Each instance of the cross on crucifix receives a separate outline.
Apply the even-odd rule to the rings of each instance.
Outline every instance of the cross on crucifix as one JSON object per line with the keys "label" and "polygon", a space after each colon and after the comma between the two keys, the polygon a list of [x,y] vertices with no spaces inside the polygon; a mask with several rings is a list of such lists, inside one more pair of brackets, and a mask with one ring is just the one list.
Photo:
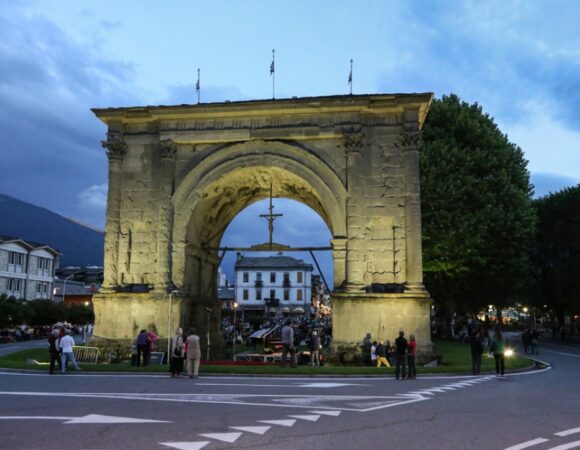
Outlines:
{"label": "cross on crucifix", "polygon": [[269,241],[270,247],[273,243],[273,234],[274,228],[273,224],[275,219],[284,215],[282,214],[273,214],[273,194],[272,183],[270,186],[270,191],[269,214],[261,214],[259,217],[267,218],[269,225]]}

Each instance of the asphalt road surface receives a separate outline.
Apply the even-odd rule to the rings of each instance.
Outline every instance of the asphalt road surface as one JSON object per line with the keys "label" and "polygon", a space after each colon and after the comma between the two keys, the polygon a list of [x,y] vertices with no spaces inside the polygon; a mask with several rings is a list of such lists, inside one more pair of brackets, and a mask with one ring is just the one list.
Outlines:
{"label": "asphalt road surface", "polygon": [[538,358],[550,364],[548,368],[509,375],[502,379],[486,374],[479,376],[425,376],[413,381],[396,381],[391,378],[287,378],[261,377],[201,377],[195,380],[148,375],[95,375],[86,373],[58,375],[0,372],[0,449],[7,449],[267,449],[460,449],[561,450],[580,448],[580,353],[579,348],[542,344]]}

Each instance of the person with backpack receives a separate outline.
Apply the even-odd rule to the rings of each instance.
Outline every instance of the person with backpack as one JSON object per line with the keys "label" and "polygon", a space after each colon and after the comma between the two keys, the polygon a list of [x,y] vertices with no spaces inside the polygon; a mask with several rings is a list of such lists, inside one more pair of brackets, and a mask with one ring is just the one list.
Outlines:
{"label": "person with backpack", "polygon": [[183,331],[182,328],[177,328],[175,334],[172,339],[172,350],[170,366],[171,377],[181,377],[181,372],[183,371],[184,349]]}

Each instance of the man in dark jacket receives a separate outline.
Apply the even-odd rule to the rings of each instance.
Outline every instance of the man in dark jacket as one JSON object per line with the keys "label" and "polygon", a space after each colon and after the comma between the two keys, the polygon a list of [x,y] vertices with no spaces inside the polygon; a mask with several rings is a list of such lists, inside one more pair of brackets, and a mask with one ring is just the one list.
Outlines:
{"label": "man in dark jacket", "polygon": [[[399,337],[395,340],[395,374],[396,380],[399,380],[401,374],[403,380],[406,376],[406,355],[408,346],[408,342],[404,336],[404,331],[401,330],[399,333]],[[402,367],[402,373],[400,372]]]}
{"label": "man in dark jacket", "polygon": [[482,355],[484,347],[480,334],[477,330],[473,330],[472,334],[470,338],[470,342],[472,362],[472,371],[473,375],[479,375],[481,367]]}
{"label": "man in dark jacket", "polygon": [[281,368],[285,367],[286,360],[287,358],[287,354],[290,352],[291,364],[292,369],[297,367],[296,358],[296,348],[294,344],[294,330],[291,325],[292,323],[291,319],[288,319],[285,326],[282,328],[281,332],[282,350],[280,366]]}
{"label": "man in dark jacket", "polygon": [[50,374],[54,374],[55,362],[57,362],[59,366],[59,370],[60,372],[62,362],[61,361],[61,357],[58,344],[59,336],[59,329],[53,329],[48,339],[49,345],[50,362],[49,369]]}

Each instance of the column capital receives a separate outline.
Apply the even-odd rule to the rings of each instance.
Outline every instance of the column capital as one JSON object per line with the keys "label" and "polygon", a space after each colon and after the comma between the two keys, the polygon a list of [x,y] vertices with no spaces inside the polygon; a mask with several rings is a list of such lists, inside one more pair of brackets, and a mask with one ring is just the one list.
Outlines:
{"label": "column capital", "polygon": [[126,152],[127,144],[119,139],[109,139],[105,141],[101,141],[102,146],[107,150],[107,156],[110,161],[122,161],[123,158]]}
{"label": "column capital", "polygon": [[348,130],[343,130],[343,142],[342,144],[347,152],[348,153],[360,153],[363,146],[364,138],[364,134],[359,130],[352,129]]}
{"label": "column capital", "polygon": [[177,149],[177,145],[173,140],[169,139],[165,139],[160,141],[160,150],[161,158],[164,159],[171,159],[175,158]]}

